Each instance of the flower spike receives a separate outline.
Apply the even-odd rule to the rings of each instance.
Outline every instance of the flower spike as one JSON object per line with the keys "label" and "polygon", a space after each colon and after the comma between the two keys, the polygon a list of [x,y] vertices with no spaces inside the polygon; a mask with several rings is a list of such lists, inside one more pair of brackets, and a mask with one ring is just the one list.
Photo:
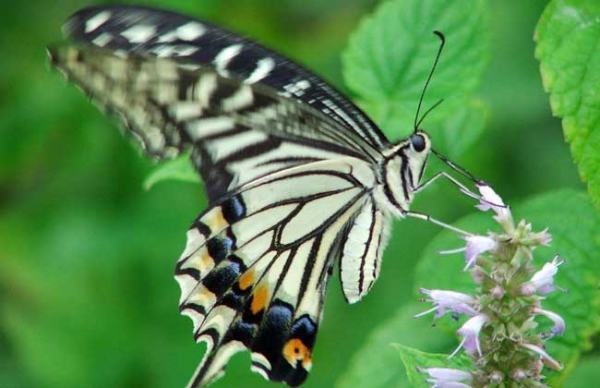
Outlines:
{"label": "flower spike", "polygon": [[[494,220],[501,226],[501,231],[487,234],[465,233],[458,234],[466,243],[462,248],[439,252],[443,254],[465,253],[465,271],[469,271],[472,280],[475,284],[470,294],[449,290],[423,289],[419,291],[426,296],[425,301],[432,303],[433,307],[414,316],[419,317],[433,313],[437,319],[449,312],[455,315],[461,314],[469,317],[457,331],[461,342],[449,357],[454,357],[462,348],[472,360],[474,370],[470,372],[449,368],[418,369],[427,376],[426,380],[432,388],[454,388],[500,386],[516,386],[547,387],[543,383],[543,370],[545,366],[557,370],[561,369],[561,364],[549,355],[541,345],[546,340],[564,333],[566,326],[564,319],[555,312],[543,309],[542,304],[545,296],[556,289],[554,279],[563,260],[557,256],[536,271],[533,264],[535,247],[551,244],[551,236],[546,228],[540,232],[534,232],[531,223],[523,220],[515,224],[509,208],[490,186],[479,182],[477,186],[481,194],[480,204],[476,206],[483,211],[492,210]],[[538,329],[535,316],[543,316],[554,323],[549,334]]]}

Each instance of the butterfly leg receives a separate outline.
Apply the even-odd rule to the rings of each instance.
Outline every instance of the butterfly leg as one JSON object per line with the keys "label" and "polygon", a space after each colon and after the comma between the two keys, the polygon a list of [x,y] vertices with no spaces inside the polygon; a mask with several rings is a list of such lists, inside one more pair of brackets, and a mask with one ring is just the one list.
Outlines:
{"label": "butterfly leg", "polygon": [[413,193],[419,192],[423,190],[440,178],[445,178],[459,189],[459,191],[468,196],[474,199],[478,200],[482,200],[481,196],[473,192],[455,178],[445,172],[439,172],[429,179],[419,185],[413,189]]}
{"label": "butterfly leg", "polygon": [[463,236],[472,236],[472,234],[459,228],[453,226],[442,221],[436,219],[427,214],[419,212],[413,211],[402,211],[402,215],[406,217],[410,217],[420,219],[434,224],[444,228],[450,230]]}

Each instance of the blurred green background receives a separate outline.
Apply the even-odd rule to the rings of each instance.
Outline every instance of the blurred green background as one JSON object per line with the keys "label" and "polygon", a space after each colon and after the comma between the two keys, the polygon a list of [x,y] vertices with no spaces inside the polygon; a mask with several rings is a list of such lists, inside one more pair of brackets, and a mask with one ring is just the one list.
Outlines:
{"label": "blurred green background", "polygon": [[[92,1],[33,1],[3,4],[0,16],[0,194],[0,387],[148,386],[155,387],[183,387],[201,358],[203,347],[193,344],[190,321],[177,313],[179,290],[172,276],[175,261],[184,245],[187,226],[206,204],[201,186],[172,181],[160,183],[150,191],[143,191],[142,182],[154,166],[123,139],[113,122],[105,117],[59,75],[48,68],[44,46],[60,39],[60,25],[68,15]],[[474,150],[457,161],[493,184],[509,203],[555,188],[570,187],[582,188],[561,132],[559,121],[551,117],[547,96],[543,93],[538,67],[533,55],[533,29],[546,2],[490,1],[491,57],[479,93],[490,108],[484,135]],[[143,3],[159,5],[208,19],[255,38],[310,67],[344,91],[339,59],[348,37],[362,17],[372,11],[378,2],[367,0],[253,0],[208,0],[188,1],[164,0]],[[313,371],[306,385],[310,387],[332,386],[344,371],[352,354],[363,344],[370,331],[408,302],[414,301],[413,266],[428,241],[439,231],[437,227],[411,220],[396,223],[378,283],[362,303],[350,306],[343,301],[337,276],[330,282],[324,318],[315,350]],[[418,198],[414,206],[449,222],[472,211],[472,203],[445,185],[440,185]],[[236,355],[225,376],[214,387],[268,385],[259,375],[249,373],[249,355]]]}

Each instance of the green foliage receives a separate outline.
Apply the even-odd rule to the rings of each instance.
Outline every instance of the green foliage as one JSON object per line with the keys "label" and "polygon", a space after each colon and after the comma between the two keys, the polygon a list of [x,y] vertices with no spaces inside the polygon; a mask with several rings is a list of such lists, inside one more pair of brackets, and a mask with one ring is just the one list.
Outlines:
{"label": "green foliage", "polygon": [[[443,97],[447,101],[433,112],[424,125],[435,136],[445,119],[455,115],[456,111],[465,106],[472,108],[470,102],[488,58],[488,32],[486,16],[486,3],[480,0],[472,1],[466,7],[464,1],[415,0],[385,1],[373,15],[365,19],[353,35],[343,56],[343,68],[345,81],[366,110],[386,132],[391,137],[405,136],[412,131],[414,116],[419,98],[435,57],[440,42],[432,32],[437,29],[445,34],[447,42],[432,82],[426,96],[421,113]],[[449,139],[456,139],[471,131],[466,137],[471,138],[481,131],[483,120],[466,120],[469,126],[457,128]],[[466,117],[471,115],[465,112]]]}
{"label": "green foliage", "polygon": [[363,346],[357,350],[345,372],[338,381],[338,388],[365,387],[395,387],[400,388],[408,386],[407,369],[402,368],[399,362],[398,350],[391,345],[397,343],[429,352],[443,352],[453,343],[451,337],[422,321],[413,318],[415,312],[423,308],[414,302],[398,309],[394,316],[374,329]]}
{"label": "green foliage", "polygon": [[198,184],[201,183],[198,173],[193,168],[190,162],[189,153],[178,157],[172,160],[165,162],[158,166],[148,175],[144,181],[144,188],[149,191],[154,185],[164,180],[176,180]]}
{"label": "green foliage", "polygon": [[600,38],[600,2],[593,0],[554,0],[548,5],[541,18],[536,30],[536,39],[538,43],[535,54],[539,60],[544,87],[550,94],[550,101],[553,113],[562,119],[565,137],[570,144],[573,157],[578,166],[580,176],[588,185],[588,190],[595,205],[600,209],[600,108],[600,54],[597,49],[597,43]]}
{"label": "green foliage", "polygon": [[565,381],[564,386],[570,388],[589,388],[592,381],[597,381],[598,376],[598,372],[600,369],[600,357],[596,355],[582,360],[578,364],[571,374]]}
{"label": "green foliage", "polygon": [[433,127],[432,133],[434,134],[435,138],[436,149],[443,150],[450,157],[454,159],[459,158],[467,152],[471,147],[475,145],[484,131],[484,127],[488,114],[489,110],[486,103],[481,100],[476,98],[472,98],[449,114],[442,120],[432,120],[429,126]]}
{"label": "green foliage", "polygon": [[450,368],[454,368],[467,371],[472,368],[472,363],[470,359],[464,355],[448,358],[448,354],[438,354],[428,353],[398,344],[393,345],[399,353],[407,373],[409,385],[414,388],[429,388],[431,385],[427,383],[423,374],[419,372],[419,368],[441,367]]}
{"label": "green foliage", "polygon": [[[543,308],[558,312],[565,320],[567,327],[565,334],[548,342],[549,353],[564,364],[565,370],[558,376],[554,377],[553,382],[561,381],[574,366],[581,352],[590,348],[590,337],[600,329],[600,261],[596,258],[600,250],[600,217],[584,194],[571,190],[564,190],[538,196],[515,207],[513,213],[516,219],[525,218],[533,224],[535,230],[548,227],[553,239],[551,246],[537,250],[535,254],[540,266],[558,253],[567,261],[561,268],[556,279],[557,285],[568,291],[550,294]],[[418,266],[415,281],[418,286],[427,288],[448,289],[471,292],[475,289],[473,283],[467,274],[461,274],[465,259],[457,256],[446,257],[438,255],[439,251],[459,246],[463,244],[455,235],[449,232],[443,232],[429,244]],[[489,213],[473,214],[455,223],[465,230],[482,234],[487,230],[496,230]],[[541,318],[539,323],[546,322]]]}

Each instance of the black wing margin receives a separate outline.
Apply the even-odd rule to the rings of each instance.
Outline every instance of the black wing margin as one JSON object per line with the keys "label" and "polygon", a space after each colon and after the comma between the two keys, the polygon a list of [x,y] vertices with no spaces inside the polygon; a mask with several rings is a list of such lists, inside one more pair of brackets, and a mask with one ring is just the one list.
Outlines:
{"label": "black wing margin", "polygon": [[65,26],[65,34],[76,41],[89,43],[111,50],[120,50],[127,53],[142,54],[152,53],[162,57],[175,57],[195,63],[214,66],[221,76],[234,76],[248,83],[259,82],[276,90],[282,94],[299,100],[313,107],[351,131],[356,133],[376,149],[381,149],[389,144],[385,137],[371,120],[357,107],[333,87],[309,71],[285,57],[274,52],[252,41],[239,36],[205,21],[201,21],[173,12],[143,7],[121,6],[96,6],[80,10],[69,18]]}

